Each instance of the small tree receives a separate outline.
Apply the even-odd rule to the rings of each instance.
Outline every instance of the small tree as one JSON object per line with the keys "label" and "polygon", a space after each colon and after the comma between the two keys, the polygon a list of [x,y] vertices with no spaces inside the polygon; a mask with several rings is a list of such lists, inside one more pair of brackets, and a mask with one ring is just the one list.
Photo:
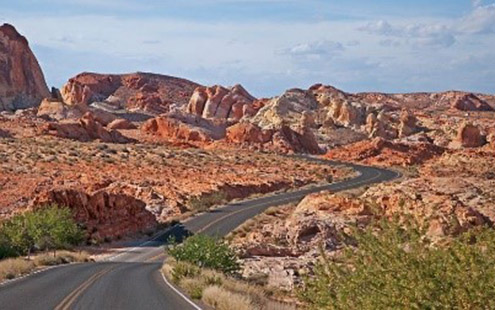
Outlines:
{"label": "small tree", "polygon": [[81,242],[83,235],[82,231],[72,217],[70,209],[66,208],[61,208],[55,205],[52,205],[38,210],[17,215],[2,223],[0,230],[0,244],[11,253],[18,255],[30,254],[34,250],[53,250],[66,248]]}
{"label": "small tree", "polygon": [[238,262],[238,258],[234,251],[231,249],[224,243],[217,239],[204,235],[198,234],[188,238],[181,244],[176,245],[168,249],[168,253],[178,261],[184,261],[192,263],[200,267],[215,269],[223,272],[227,274],[232,274],[237,272],[240,267]]}

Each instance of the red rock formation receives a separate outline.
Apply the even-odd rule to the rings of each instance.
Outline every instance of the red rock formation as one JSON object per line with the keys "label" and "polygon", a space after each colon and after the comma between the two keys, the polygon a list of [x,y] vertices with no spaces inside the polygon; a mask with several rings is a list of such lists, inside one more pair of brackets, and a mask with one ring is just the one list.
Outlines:
{"label": "red rock formation", "polygon": [[377,164],[389,166],[396,165],[404,166],[420,164],[443,153],[444,149],[427,142],[421,142],[412,144],[398,143],[385,140],[381,138],[376,138],[371,141],[363,141],[329,151],[326,155],[327,158],[346,161],[360,161],[369,164]]}
{"label": "red rock formation", "polygon": [[90,238],[102,241],[109,238],[111,239],[144,231],[148,231],[154,229],[157,223],[153,214],[145,209],[146,205],[144,202],[133,197],[117,193],[108,193],[105,189],[97,191],[91,194],[71,189],[54,189],[37,198],[35,205],[42,205],[48,203],[56,203],[61,206],[67,206],[73,210],[76,221],[83,223]]}
{"label": "red rock formation", "polygon": [[197,87],[192,96],[187,107],[187,112],[190,113],[207,118],[216,118],[225,119],[232,118],[238,120],[242,118],[245,115],[251,116],[255,114],[257,108],[252,104],[256,99],[252,96],[240,85],[236,85],[229,89],[218,85],[210,87]]}
{"label": "red rock formation", "polygon": [[256,125],[249,122],[241,122],[227,128],[226,135],[226,141],[232,143],[236,143],[240,144],[245,143],[251,144],[252,143],[257,143],[261,144],[266,143],[270,141],[273,135],[273,131],[269,130],[263,130]]}
{"label": "red rock formation", "polygon": [[105,101],[118,108],[137,109],[146,111],[157,114],[169,111],[171,105],[183,106],[186,105],[195,88],[201,86],[193,82],[183,79],[162,75],[147,73],[138,73],[118,75],[110,75],[91,73],[81,73],[67,82],[61,90],[61,94],[65,102],[69,104],[83,104],[87,105],[93,102]]}
{"label": "red rock formation", "polygon": [[103,142],[114,143],[127,143],[133,140],[125,137],[117,131],[113,130],[107,130],[96,120],[91,112],[87,112],[79,121],[78,123],[47,123],[41,130],[43,134],[51,135],[63,138],[71,139],[86,142],[95,140],[99,140]]}
{"label": "red rock formation", "polygon": [[221,123],[217,124],[209,120],[204,119],[198,116],[190,114],[185,114],[178,112],[172,112],[149,120],[142,126],[141,130],[146,133],[150,133],[156,135],[169,139],[175,142],[188,142],[192,141],[197,142],[208,142],[221,139],[225,136],[225,129],[227,125]]}
{"label": "red rock formation", "polygon": [[35,57],[30,48],[27,39],[19,34],[14,27],[8,24],[0,25],[0,111],[12,111],[18,109],[23,109],[31,107],[38,106],[43,98],[50,97],[50,93],[48,89],[41,69]]}
{"label": "red rock formation", "polygon": [[468,93],[456,93],[451,99],[452,105],[451,103],[452,108],[462,111],[493,111],[493,108],[486,102],[482,100],[474,94]]}
{"label": "red rock formation", "polygon": [[478,127],[468,123],[463,123],[459,129],[457,137],[454,143],[458,143],[464,147],[478,147],[482,146],[486,143],[486,139],[481,133],[480,129]]}

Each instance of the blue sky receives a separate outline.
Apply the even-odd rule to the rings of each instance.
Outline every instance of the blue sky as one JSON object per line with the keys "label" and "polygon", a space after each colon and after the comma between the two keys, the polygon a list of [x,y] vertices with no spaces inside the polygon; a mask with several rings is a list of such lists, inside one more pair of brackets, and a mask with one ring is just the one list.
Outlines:
{"label": "blue sky", "polygon": [[495,0],[417,0],[413,1],[387,0],[185,0],[0,0],[0,22],[12,23],[28,38],[50,85],[59,87],[72,76],[83,71],[110,73],[147,71],[183,77],[208,85],[217,84],[230,85],[241,83],[256,96],[274,96],[293,86],[305,88],[315,83],[330,84],[348,91],[381,91],[388,92],[433,91],[456,89],[495,93]]}

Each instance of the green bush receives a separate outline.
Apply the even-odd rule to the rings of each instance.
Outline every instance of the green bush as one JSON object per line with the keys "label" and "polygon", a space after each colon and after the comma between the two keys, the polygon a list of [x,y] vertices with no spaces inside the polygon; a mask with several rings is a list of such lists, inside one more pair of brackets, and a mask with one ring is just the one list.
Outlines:
{"label": "green bush", "polygon": [[236,273],[239,269],[238,257],[233,250],[219,240],[205,235],[198,234],[188,238],[181,244],[173,246],[168,250],[168,253],[179,262],[183,261],[192,263],[200,267],[218,270],[228,274]]}
{"label": "green bush", "polygon": [[356,241],[357,247],[347,247],[342,255],[332,258],[324,256],[314,270],[314,277],[305,278],[304,286],[299,293],[302,300],[312,309],[495,309],[495,231],[490,228],[482,228],[471,231],[441,245],[433,245],[424,238],[422,232],[415,227],[401,228],[399,224],[382,222],[378,230],[370,228],[363,231],[355,231],[353,235]]}
{"label": "green bush", "polygon": [[37,210],[17,215],[1,223],[0,230],[0,258],[4,257],[29,254],[34,251],[64,249],[81,242],[83,235],[82,231],[72,217],[70,209],[58,207],[54,205]]}

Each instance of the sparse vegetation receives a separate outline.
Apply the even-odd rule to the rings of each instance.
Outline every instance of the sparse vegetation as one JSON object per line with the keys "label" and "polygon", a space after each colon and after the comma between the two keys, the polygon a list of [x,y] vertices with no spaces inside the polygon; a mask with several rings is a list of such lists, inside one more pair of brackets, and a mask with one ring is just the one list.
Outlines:
{"label": "sparse vegetation", "polygon": [[206,194],[200,196],[192,197],[187,204],[191,210],[198,211],[205,211],[209,209],[213,206],[221,204],[227,202],[228,198],[226,193],[220,190],[215,192]]}
{"label": "sparse vegetation", "polygon": [[187,239],[181,244],[173,246],[168,249],[168,253],[179,262],[188,262],[200,267],[214,269],[227,274],[235,274],[240,268],[237,256],[233,250],[227,245],[221,241],[205,235],[197,234]]}
{"label": "sparse vegetation", "polygon": [[405,228],[397,223],[383,221],[377,227],[371,227],[363,231],[356,230],[352,235],[358,247],[347,247],[341,255],[332,258],[324,256],[314,270],[314,276],[306,279],[304,287],[300,293],[301,299],[312,309],[495,309],[495,267],[493,263],[495,256],[495,231],[491,228],[482,228],[473,230],[443,244],[433,244],[426,239],[421,229],[414,225],[409,225]]}

